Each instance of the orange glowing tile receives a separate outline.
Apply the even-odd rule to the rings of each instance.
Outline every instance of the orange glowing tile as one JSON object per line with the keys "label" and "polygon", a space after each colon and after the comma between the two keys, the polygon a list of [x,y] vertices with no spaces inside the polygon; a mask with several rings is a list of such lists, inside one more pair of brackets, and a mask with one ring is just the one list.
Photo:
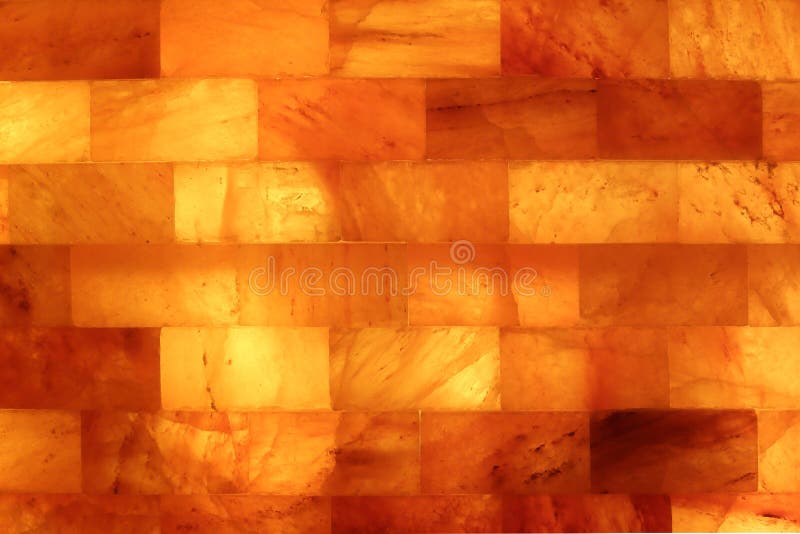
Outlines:
{"label": "orange glowing tile", "polygon": [[758,494],[718,494],[710,495],[671,496],[674,532],[795,532],[800,530],[800,494],[782,495]]}
{"label": "orange glowing tile", "polygon": [[667,493],[756,491],[757,482],[757,433],[755,412],[742,410],[647,410],[643,411],[597,412],[592,414],[591,433],[592,492],[651,493]]}
{"label": "orange glowing tile", "polygon": [[668,242],[676,240],[678,221],[678,194],[676,165],[671,163],[648,162],[509,162],[509,196],[510,240],[519,243],[581,243]]}
{"label": "orange glowing tile", "polygon": [[249,80],[223,79],[187,80],[124,80],[93,82],[91,90],[91,158],[96,161],[166,161],[254,159],[257,149],[257,94],[255,81]]}
{"label": "orange glowing tile", "polygon": [[161,404],[165,410],[223,410],[294,409],[330,409],[328,342],[328,333],[326,328],[298,328],[234,327],[230,328],[165,328],[161,330]]}
{"label": "orange glowing tile", "polygon": [[578,280],[579,252],[577,247],[567,246],[541,246],[513,245],[508,247],[508,251],[511,273],[512,288],[517,305],[520,326],[571,326],[579,323],[579,289]]}
{"label": "orange glowing tile", "polygon": [[3,177],[0,171],[0,244],[4,244],[8,243],[10,238],[9,231],[8,217],[9,215],[9,203],[8,192],[9,186],[7,178]]}
{"label": "orange glowing tile", "polygon": [[89,159],[90,106],[89,83],[80,81],[0,83],[0,163],[36,163],[85,161]]}
{"label": "orange glowing tile", "polygon": [[499,409],[499,375],[500,369],[498,331],[493,328],[447,327],[436,328],[339,330],[331,333],[331,392],[334,410],[397,410]]}
{"label": "orange glowing tile", "polygon": [[0,80],[39,80],[158,77],[159,18],[158,0],[118,0],[100,3],[89,0],[62,0],[55,2],[12,0],[0,4],[0,47],[3,51],[0,61]]}
{"label": "orange glowing tile", "polygon": [[800,328],[699,327],[675,329],[671,332],[669,343],[670,378],[670,405],[674,407],[697,408],[800,408],[800,392],[797,387],[797,378],[800,374],[800,355],[796,350],[800,343]]}
{"label": "orange glowing tile", "polygon": [[9,204],[17,207],[10,218],[10,238],[13,243],[37,244],[102,243],[148,243],[169,242],[173,240],[173,183],[171,166],[163,164],[148,165],[138,164],[72,164],[64,165],[11,166],[0,168],[0,173],[9,179]]}
{"label": "orange glowing tile", "polygon": [[759,490],[764,492],[777,493],[800,492],[800,456],[797,452],[800,448],[800,411],[759,411],[758,416],[759,446]]}
{"label": "orange glowing tile", "polygon": [[747,323],[747,261],[745,247],[720,245],[605,245],[582,248],[580,252],[580,300],[581,318],[585,323],[595,325],[741,325]]}
{"label": "orange glowing tile", "polygon": [[565,412],[495,413],[422,413],[422,493],[493,493],[514,494],[584,492],[589,490],[589,423],[587,414]]}
{"label": "orange glowing tile", "polygon": [[502,509],[503,505],[499,496],[485,495],[426,495],[407,497],[335,497],[332,502],[332,533],[358,532],[502,532]]}
{"label": "orange glowing tile", "polygon": [[420,0],[413,2],[389,0],[330,0],[331,40],[330,64],[332,73],[341,76],[394,77],[452,77],[498,75],[500,68],[500,0]]}
{"label": "orange glowing tile", "polygon": [[427,81],[427,158],[591,158],[597,156],[597,113],[596,82],[589,80],[545,80],[525,77],[521,78],[503,78],[432,80]]}
{"label": "orange glowing tile", "polygon": [[257,495],[186,495],[174,496],[166,495],[161,498],[161,524],[162,532],[178,532],[189,531],[199,534],[212,534],[242,532],[279,532],[287,534],[329,534],[331,506],[328,498]]}
{"label": "orange glowing tile", "polygon": [[343,237],[347,240],[433,242],[461,239],[490,242],[505,242],[508,234],[508,197],[507,168],[505,163],[485,161],[433,162],[407,162],[403,161],[372,164],[343,164],[341,171],[341,192]]}
{"label": "orange glowing tile", "polygon": [[65,247],[28,247],[0,246],[0,326],[21,326],[25,325],[48,326],[65,326],[71,324],[70,309],[70,279],[69,250]]}
{"label": "orange glowing tile", "polygon": [[604,158],[637,159],[756,159],[761,156],[761,91],[758,83],[741,81],[665,80],[603,81],[598,83],[598,137],[600,156]]}
{"label": "orange glowing tile", "polygon": [[246,415],[208,412],[188,412],[130,413],[116,412],[82,412],[82,463],[76,459],[76,465],[82,465],[83,491],[90,494],[174,494],[235,493],[246,487],[247,473],[248,420]]}
{"label": "orange glowing tile", "polygon": [[221,3],[211,0],[166,0],[161,3],[161,72],[163,76],[189,77],[218,76],[266,77],[284,75],[320,75],[328,72],[328,23],[326,2],[322,0],[234,0]]}
{"label": "orange glowing tile", "polygon": [[250,479],[249,492],[295,495],[403,495],[419,493],[419,425],[417,412],[378,413],[330,412],[306,413],[291,413],[251,414],[250,459]]}
{"label": "orange glowing tile", "polygon": [[239,315],[235,265],[236,247],[145,245],[140,246],[84,246],[71,248],[72,299],[73,319],[77,326],[109,327],[142,326],[186,326],[196,324],[218,325],[235,323]]}
{"label": "orange glowing tile", "polygon": [[149,410],[159,408],[159,351],[157,330],[80,329],[71,328],[0,328],[0,408],[31,408],[88,409],[99,406],[111,409]]}
{"label": "orange glowing tile", "polygon": [[763,103],[763,145],[764,157],[774,161],[787,160],[800,160],[800,83],[762,83]]}
{"label": "orange glowing tile", "polygon": [[800,74],[800,43],[795,39],[800,29],[800,6],[794,0],[778,0],[766,2],[743,0],[733,2],[725,0],[669,0],[671,74],[676,77],[701,78],[731,78],[754,79],[797,78]]}
{"label": "orange glowing tile", "polygon": [[666,334],[659,330],[624,328],[606,329],[556,329],[510,330],[501,332],[501,399],[504,410],[574,410],[652,408],[669,408],[669,381]]}
{"label": "orange glowing tile", "polygon": [[749,324],[756,326],[777,326],[800,325],[800,246],[765,246],[748,246]]}
{"label": "orange glowing tile", "polygon": [[259,158],[263,160],[343,159],[351,160],[422,159],[425,151],[425,83],[420,80],[346,80],[329,79],[285,80],[263,80],[259,82]]}
{"label": "orange glowing tile", "polygon": [[81,491],[80,457],[81,451],[80,416],[79,412],[35,410],[0,410],[0,492],[40,493],[77,493]]}

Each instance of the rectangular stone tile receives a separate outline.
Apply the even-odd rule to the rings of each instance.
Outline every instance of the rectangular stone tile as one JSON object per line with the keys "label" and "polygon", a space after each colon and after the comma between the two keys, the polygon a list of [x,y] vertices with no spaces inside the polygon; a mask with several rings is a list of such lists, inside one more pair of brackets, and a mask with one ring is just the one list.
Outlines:
{"label": "rectangular stone tile", "polygon": [[341,208],[344,240],[430,242],[466,239],[481,242],[505,242],[508,236],[508,193],[507,166],[504,162],[482,161],[434,162],[414,162],[401,161],[370,164],[343,164],[341,168]]}
{"label": "rectangular stone tile", "polygon": [[762,83],[763,107],[763,147],[764,157],[773,161],[790,160],[800,160],[800,83]]}
{"label": "rectangular stone tile", "polygon": [[132,413],[116,412],[83,412],[81,424],[83,492],[90,494],[179,494],[234,493],[242,491],[246,486],[249,430],[247,414],[208,412],[144,412]]}
{"label": "rectangular stone tile", "polygon": [[678,495],[672,497],[673,528],[675,532],[792,532],[800,529],[800,494],[775,495],[761,494],[718,494],[714,495]]}
{"label": "rectangular stone tile", "polygon": [[10,238],[9,231],[9,203],[8,192],[9,186],[7,178],[3,177],[0,171],[0,244],[7,244]]}
{"label": "rectangular stone tile", "polygon": [[247,532],[278,532],[288,534],[326,534],[330,532],[331,516],[331,506],[328,498],[255,495],[166,495],[161,497],[161,532],[165,534],[191,531],[198,534],[211,534]]}
{"label": "rectangular stone tile", "polygon": [[373,532],[502,532],[502,503],[499,496],[485,495],[426,495],[407,497],[335,497],[332,502],[332,533]]}
{"label": "rectangular stone tile", "polygon": [[388,0],[330,0],[330,65],[332,73],[341,76],[394,77],[474,77],[500,74],[500,0],[464,0],[457,2],[446,0],[422,0],[411,3]]}
{"label": "rectangular stone tile", "polygon": [[591,452],[592,492],[649,493],[736,492],[755,491],[757,484],[757,429],[755,412],[744,410],[646,410],[639,411],[596,412],[592,414],[591,431]]}
{"label": "rectangular stone tile", "polygon": [[669,343],[670,406],[686,408],[800,408],[800,391],[797,386],[797,378],[800,374],[800,354],[796,351],[800,343],[800,328],[793,327],[771,328],[729,327],[696,327],[675,329],[670,332]]}
{"label": "rectangular stone tile", "polygon": [[605,329],[568,329],[504,330],[500,338],[500,355],[501,397],[503,410],[578,410],[652,408],[669,408],[669,377],[666,333],[660,330],[627,328],[609,328]]}
{"label": "rectangular stone tile", "polygon": [[589,490],[589,427],[587,414],[542,412],[518,413],[422,413],[422,493],[491,493],[514,494],[550,493],[581,493]]}
{"label": "rectangular stone tile", "polygon": [[591,80],[550,80],[523,77],[519,78],[502,78],[431,80],[427,81],[427,158],[591,158],[597,156],[597,98],[596,83]]}
{"label": "rectangular stone tile", "polygon": [[669,0],[669,13],[671,74],[676,77],[697,78],[729,78],[754,79],[797,78],[800,74],[800,44],[795,37],[800,31],[800,6],[794,0],[773,0],[766,2],[747,0]]}
{"label": "rectangular stone tile", "polygon": [[250,484],[247,491],[293,495],[405,495],[419,493],[420,464],[419,459],[419,417],[417,412],[375,413],[334,412],[300,413],[251,414],[250,459]]}
{"label": "rectangular stone tile", "polygon": [[0,47],[3,51],[0,61],[0,80],[39,80],[158,77],[159,69],[159,0],[117,0],[113,2],[96,2],[89,0],[62,0],[58,2],[11,0],[0,4]]}
{"label": "rectangular stone tile", "polygon": [[76,325],[99,327],[217,325],[236,323],[239,312],[235,269],[236,247],[195,246],[141,245],[137,246],[80,246],[71,248],[72,300],[73,319]]}
{"label": "rectangular stone tile", "polygon": [[800,167],[796,164],[778,164],[726,162],[722,163],[679,163],[679,238],[681,242],[696,243],[755,242],[800,242]]}
{"label": "rectangular stone tile", "polygon": [[364,80],[318,79],[284,80],[263,80],[259,82],[259,158],[263,160],[309,160],[332,159],[358,160],[423,159],[425,150],[425,85],[423,80]]}
{"label": "rectangular stone tile", "polygon": [[503,532],[672,532],[670,500],[669,496],[641,495],[567,495],[543,496],[504,497],[504,513]]}
{"label": "rectangular stone tile", "polygon": [[161,75],[166,76],[188,77],[225,76],[258,77],[320,75],[328,72],[328,30],[327,3],[323,0],[293,0],[289,1],[263,0],[236,0],[220,3],[213,0],[164,0],[161,5]]}
{"label": "rectangular stone tile", "polygon": [[510,241],[522,243],[576,243],[673,242],[677,240],[678,212],[677,166],[672,163],[650,162],[532,162],[509,162],[509,199]]}
{"label": "rectangular stone tile", "polygon": [[326,328],[275,328],[265,327],[185,328],[165,328],[161,330],[161,406],[168,410],[247,410],[270,409],[330,409],[328,342],[328,333]]}
{"label": "rectangular stone tile", "polygon": [[130,532],[145,534],[159,534],[159,502],[156,496],[128,496],[122,495],[96,496],[78,495],[18,494],[0,496],[0,530],[10,534],[19,534],[33,532],[56,532],[60,534],[100,534]]}
{"label": "rectangular stone tile", "polygon": [[502,0],[502,74],[530,74],[553,77],[598,78],[667,78],[669,67],[668,14],[666,0],[626,0],[615,2],[585,0],[557,3],[544,0]]}
{"label": "rectangular stone tile", "polygon": [[356,330],[336,330],[331,333],[331,391],[333,408],[339,410],[400,410],[499,409],[499,376],[500,368],[498,330],[493,328],[449,327],[419,328],[406,329],[377,328]]}
{"label": "rectangular stone tile", "polygon": [[749,324],[756,326],[779,326],[800,325],[800,246],[763,245],[763,246],[748,246]]}
{"label": "rectangular stone tile", "polygon": [[13,492],[26,493],[78,493],[81,489],[80,457],[81,453],[80,414],[76,412],[35,410],[0,410],[0,492],[5,493]]}
{"label": "rectangular stone tile", "polygon": [[600,156],[604,158],[639,159],[758,159],[761,155],[761,115],[762,107],[760,86],[755,82],[684,80],[601,81],[598,86],[598,139]]}
{"label": "rectangular stone tile", "polygon": [[580,308],[582,321],[591,325],[742,325],[747,323],[747,261],[745,247],[720,245],[605,245],[582,248],[580,252]]}
{"label": "rectangular stone tile", "polygon": [[91,154],[94,161],[165,161],[253,159],[257,151],[257,93],[255,81],[250,80],[228,79],[182,80],[124,80],[93,82],[91,90]]}
{"label": "rectangular stone tile", "polygon": [[201,163],[175,164],[175,228],[176,240],[184,242],[237,242],[246,243],[312,241],[335,241],[342,237],[338,204],[338,170],[336,165],[324,163],[274,163],[211,164]]}
{"label": "rectangular stone tile", "polygon": [[14,243],[34,244],[83,243],[165,243],[173,240],[173,183],[171,166],[166,164],[64,164],[60,165],[14,166],[0,167],[0,176],[7,177],[9,185],[9,205],[13,207],[10,216],[10,240]]}
{"label": "rectangular stone tile", "polygon": [[0,163],[44,163],[85,161],[89,159],[90,136],[90,98],[89,83],[82,81],[66,81],[62,82],[0,82]]}
{"label": "rectangular stone tile", "polygon": [[800,411],[758,411],[759,463],[759,490],[772,493],[787,493],[791,492],[800,493]]}
{"label": "rectangular stone tile", "polygon": [[100,406],[110,409],[146,410],[159,408],[159,350],[157,330],[146,330],[51,328],[0,328],[0,408],[91,409]]}
{"label": "rectangular stone tile", "polygon": [[0,246],[0,326],[65,326],[71,324],[69,251],[67,247],[43,246]]}

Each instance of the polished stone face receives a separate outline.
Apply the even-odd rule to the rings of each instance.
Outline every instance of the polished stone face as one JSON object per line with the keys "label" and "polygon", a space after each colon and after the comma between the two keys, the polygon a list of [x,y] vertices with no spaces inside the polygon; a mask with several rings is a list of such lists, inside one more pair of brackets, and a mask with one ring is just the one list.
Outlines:
{"label": "polished stone face", "polygon": [[135,534],[541,532],[725,532],[800,531],[800,0],[0,0],[0,533]]}

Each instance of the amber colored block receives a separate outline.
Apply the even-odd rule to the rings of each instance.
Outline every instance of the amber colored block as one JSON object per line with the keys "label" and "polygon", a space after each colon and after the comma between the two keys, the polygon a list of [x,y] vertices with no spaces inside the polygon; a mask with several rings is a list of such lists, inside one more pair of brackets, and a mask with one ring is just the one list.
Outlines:
{"label": "amber colored block", "polygon": [[231,534],[245,532],[278,532],[288,534],[326,534],[330,532],[330,524],[331,504],[328,498],[255,495],[166,495],[161,497],[161,532],[165,533],[192,532],[200,534]]}
{"label": "amber colored block", "polygon": [[800,411],[758,411],[759,460],[759,491],[775,493],[786,493],[791,492],[800,493]]}
{"label": "amber colored block", "polygon": [[669,408],[669,379],[666,334],[658,330],[629,328],[609,328],[605,329],[557,329],[511,330],[500,332],[501,396],[503,408],[509,410],[574,410],[652,408]]}
{"label": "amber colored block", "polygon": [[406,497],[337,497],[332,500],[332,534],[359,533],[415,532],[435,532],[439,533],[452,532],[502,532],[502,503],[499,496],[485,495],[426,495]]}
{"label": "amber colored block", "polygon": [[0,492],[40,493],[79,493],[81,488],[80,456],[81,452],[80,414],[76,412],[35,410],[0,410],[0,475]]}
{"label": "amber colored block", "polygon": [[70,276],[69,253],[67,247],[53,247],[49,246],[33,247],[0,246],[0,326],[65,326],[71,324],[70,307]]}
{"label": "amber colored block", "polygon": [[761,137],[762,107],[760,86],[756,82],[734,81],[672,80],[632,80],[628,81],[601,81],[598,86],[598,139],[600,156],[606,158],[639,159],[758,159],[761,155]]}
{"label": "amber colored block", "polygon": [[[89,83],[81,81],[59,82],[0,82],[0,163],[41,163],[85,161],[89,159],[90,107]],[[35,2],[19,2],[24,5],[31,5]],[[9,3],[4,3],[0,7],[1,11]]]}
{"label": "amber colored block", "polygon": [[715,245],[605,245],[582,248],[580,252],[580,304],[581,318],[585,323],[596,325],[742,325],[747,324],[747,271],[746,248],[737,246]]}
{"label": "amber colored block", "polygon": [[515,494],[551,493],[581,493],[589,490],[589,423],[587,414],[566,412],[494,413],[422,413],[422,493],[492,493]]}
{"label": "amber colored block", "polygon": [[673,528],[675,532],[795,532],[800,530],[800,494],[773,495],[765,494],[745,494],[741,495],[718,494],[706,495],[672,496]]}
{"label": "amber colored block", "polygon": [[777,326],[800,325],[800,246],[763,245],[765,246],[748,246],[749,324],[756,326]]}
{"label": "amber colored block", "polygon": [[9,186],[7,178],[3,177],[1,172],[0,175],[0,244],[7,244],[10,238],[9,231],[9,203],[8,192]]}
{"label": "amber colored block", "polygon": [[502,0],[502,74],[531,74],[550,77],[601,78],[654,78],[667,77],[669,70],[668,14],[666,0],[626,0],[611,2],[592,0],[580,0],[568,2],[551,2],[547,0]]}
{"label": "amber colored block", "polygon": [[749,0],[669,0],[669,13],[671,74],[676,77],[701,78],[784,79],[800,77],[800,45],[795,38],[800,30],[800,5],[792,0],[775,0],[764,2]]}
{"label": "amber colored block", "polygon": [[157,77],[159,70],[159,0],[118,0],[106,3],[87,0],[63,0],[56,2],[13,0],[0,4],[0,48],[3,52],[0,62],[0,80],[40,80]]}
{"label": "amber colored block", "polygon": [[789,160],[800,160],[800,83],[762,83],[763,107],[763,147],[764,157],[774,161]]}
{"label": "amber colored block", "polygon": [[164,0],[161,5],[161,74],[165,76],[188,77],[224,76],[265,77],[288,75],[320,75],[328,72],[328,22],[326,1],[322,0],[258,0],[254,1],[236,0],[220,3],[213,0]]}
{"label": "amber colored block", "polygon": [[597,156],[597,113],[596,82],[589,80],[547,80],[525,77],[521,78],[504,78],[429,80],[427,84],[427,158],[591,158]]}
{"label": "amber colored block", "polygon": [[73,319],[76,325],[101,327],[218,325],[235,323],[239,314],[235,265],[237,247],[199,246],[140,245],[136,246],[83,246],[71,248],[72,300]]}
{"label": "amber colored block", "polygon": [[729,327],[696,327],[676,329],[670,332],[669,344],[670,380],[670,403],[671,407],[694,408],[800,408],[800,391],[797,386],[797,378],[800,374],[800,354],[796,351],[800,343],[800,328],[793,327],[773,328]]}
{"label": "amber colored block", "polygon": [[265,327],[185,328],[165,328],[161,330],[161,406],[167,410],[200,410],[317,409],[330,408],[328,342],[328,333],[326,328],[273,328]]}
{"label": "amber colored block", "polygon": [[356,330],[338,330],[331,333],[331,362],[330,377],[333,408],[339,410],[401,410],[498,409],[500,361],[498,331],[494,328],[450,327],[419,328],[406,329],[379,328]]}
{"label": "amber colored block", "polygon": [[646,410],[638,411],[596,412],[592,414],[591,431],[592,492],[647,493],[734,492],[755,491],[757,486],[757,428],[755,412],[746,410]]}
{"label": "amber colored block", "polygon": [[510,241],[521,243],[584,243],[673,242],[677,240],[678,214],[678,182],[675,164],[656,162],[551,162],[509,162],[509,199]]}
{"label": "amber colored block", "polygon": [[331,79],[285,80],[263,80],[259,82],[259,158],[263,160],[328,159],[360,160],[423,159],[425,151],[425,85],[423,80],[353,80]]}
{"label": "amber colored block", "polygon": [[251,80],[228,79],[180,80],[124,80],[93,82],[91,89],[91,154],[94,161],[164,161],[253,159],[257,151],[257,96],[256,83]]}
{"label": "amber colored block", "polygon": [[413,2],[401,2],[390,0],[330,0],[330,65],[332,73],[341,76],[385,77],[474,77],[500,74],[500,0],[421,0]]}
{"label": "amber colored block", "polygon": [[10,238],[13,243],[37,244],[80,243],[132,243],[169,242],[173,240],[173,183],[171,166],[164,164],[65,164],[61,165],[16,166],[0,167],[0,175],[5,175],[9,181],[10,227]]}
{"label": "amber colored block", "polygon": [[300,413],[251,413],[250,460],[250,485],[248,491],[292,495],[406,495],[419,493],[420,464],[419,459],[419,421],[417,412],[375,413],[334,412]]}
{"label": "amber colored block", "polygon": [[669,496],[655,495],[614,495],[570,495],[506,497],[503,504],[504,515],[503,532],[672,532],[670,500]]}
{"label": "amber colored block", "polygon": [[465,239],[482,242],[505,242],[508,236],[508,194],[507,167],[505,162],[484,161],[432,162],[414,162],[400,161],[371,164],[344,164],[341,169],[341,191],[343,236],[345,240],[431,242]]}
{"label": "amber colored block", "polygon": [[241,312],[240,323],[246,325],[296,326],[334,326],[362,328],[372,326],[403,326],[408,324],[407,297],[404,284],[406,278],[406,246],[401,244],[342,244],[281,245],[241,247],[237,257],[237,271]]}
{"label": "amber colored block", "polygon": [[337,241],[341,236],[337,199],[338,195],[338,171],[336,165],[323,163],[262,163],[224,164],[175,164],[175,228],[176,240],[184,242],[239,242],[246,243],[312,241]]}
{"label": "amber colored block", "polygon": [[159,408],[159,357],[158,330],[87,329],[65,328],[0,328],[0,407],[10,408],[90,409],[99,406],[110,409],[148,410]]}
{"label": "amber colored block", "polygon": [[248,420],[245,414],[209,412],[160,412],[156,413],[100,412],[82,412],[82,458],[83,492],[90,494],[177,494],[234,493],[244,490],[247,482]]}

